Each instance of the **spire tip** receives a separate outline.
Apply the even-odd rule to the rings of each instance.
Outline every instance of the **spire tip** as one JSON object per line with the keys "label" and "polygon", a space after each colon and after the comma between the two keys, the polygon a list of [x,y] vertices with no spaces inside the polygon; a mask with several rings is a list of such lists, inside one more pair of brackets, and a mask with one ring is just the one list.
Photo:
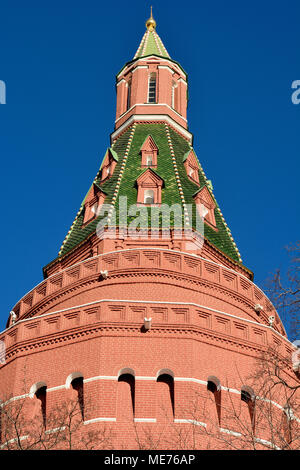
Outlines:
{"label": "spire tip", "polygon": [[150,8],[151,9],[151,13],[150,17],[146,22],[146,27],[148,31],[154,31],[156,28],[156,22],[153,17],[152,9],[152,5]]}

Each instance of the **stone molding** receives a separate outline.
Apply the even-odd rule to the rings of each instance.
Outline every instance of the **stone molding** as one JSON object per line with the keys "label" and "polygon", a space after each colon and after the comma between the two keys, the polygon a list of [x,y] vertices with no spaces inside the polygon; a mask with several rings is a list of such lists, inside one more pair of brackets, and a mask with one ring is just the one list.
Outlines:
{"label": "stone molding", "polygon": [[105,299],[64,309],[22,320],[3,332],[0,337],[6,345],[6,362],[8,363],[17,356],[27,355],[38,350],[56,348],[58,344],[72,343],[77,342],[79,338],[88,339],[110,336],[120,336],[135,337],[143,335],[141,331],[144,317],[152,316],[152,328],[146,334],[154,338],[166,336],[199,341],[215,346],[226,347],[232,351],[243,350],[255,357],[269,345],[276,345],[280,353],[284,355],[292,353],[292,346],[288,340],[273,329],[262,324],[204,306],[192,303]]}
{"label": "stone molding", "polygon": [[[194,255],[180,251],[157,248],[135,248],[109,252],[89,258],[50,276],[39,284],[24,296],[12,309],[17,315],[18,320],[33,316],[60,297],[76,290],[83,286],[91,285],[96,282],[100,282],[100,271],[108,270],[108,279],[101,282],[116,282],[117,278],[125,277],[129,280],[131,276],[140,277],[149,276],[153,277],[166,276],[181,282],[194,283],[199,289],[199,285],[208,290],[209,295],[215,296],[217,292],[236,302],[242,302],[249,318],[268,325],[268,317],[273,314],[276,319],[274,326],[277,331],[285,335],[284,328],[274,307],[259,287],[240,273],[210,260]],[[259,315],[253,310],[256,303],[263,305],[263,310]]]}

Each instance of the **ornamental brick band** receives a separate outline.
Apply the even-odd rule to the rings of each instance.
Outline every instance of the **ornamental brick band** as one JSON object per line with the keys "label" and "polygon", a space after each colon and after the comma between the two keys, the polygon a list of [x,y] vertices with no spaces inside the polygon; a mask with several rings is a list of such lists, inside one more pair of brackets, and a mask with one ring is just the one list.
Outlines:
{"label": "ornamental brick band", "polygon": [[[284,328],[272,304],[262,291],[252,282],[241,274],[207,259],[173,250],[153,249],[149,248],[141,249],[136,248],[103,254],[86,260],[51,276],[33,289],[13,308],[18,320],[49,312],[54,308],[51,304],[55,305],[59,308],[75,305],[82,291],[86,292],[86,285],[90,286],[84,298],[88,301],[109,297],[113,299],[115,295],[119,297],[124,283],[131,284],[141,284],[141,290],[128,290],[127,286],[125,292],[129,292],[131,300],[142,300],[144,293],[144,283],[150,284],[147,288],[151,293],[151,300],[168,300],[174,297],[174,285],[185,285],[177,295],[178,301],[183,302],[191,301],[191,294],[198,303],[200,299],[209,307],[226,310],[230,308],[231,314],[265,324],[269,325],[268,317],[274,315],[276,319],[274,329],[285,336]],[[104,283],[100,278],[100,271],[108,270],[109,276]],[[253,308],[258,302],[263,308],[258,315]],[[159,287],[163,283],[166,287],[160,292]],[[108,286],[114,286],[112,291]],[[122,285],[117,288],[118,282]],[[114,296],[108,295],[109,291]]]}

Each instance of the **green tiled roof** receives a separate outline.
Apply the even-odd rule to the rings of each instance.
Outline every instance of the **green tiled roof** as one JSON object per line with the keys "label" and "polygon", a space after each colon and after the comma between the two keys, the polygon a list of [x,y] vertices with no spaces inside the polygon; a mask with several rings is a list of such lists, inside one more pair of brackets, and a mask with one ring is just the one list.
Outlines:
{"label": "green tiled roof", "polygon": [[173,63],[177,65],[184,73],[187,78],[187,74],[181,65],[181,64],[171,58],[160,37],[157,33],[156,30],[152,31],[147,30],[144,35],[136,52],[132,60],[126,63],[118,73],[117,76],[123,71],[126,66],[130,66],[132,64],[136,61],[144,57],[155,55],[169,60]]}
{"label": "green tiled roof", "polygon": [[118,161],[118,156],[116,152],[110,147],[109,150],[110,151],[112,156],[115,160],[116,161]]}
{"label": "green tiled roof", "polygon": [[[204,229],[204,237],[225,254],[236,261],[241,261],[241,259],[237,248],[232,238],[230,231],[226,225],[217,202],[211,190],[211,183],[207,180],[200,164],[199,175],[200,188],[188,178],[184,165],[182,163],[184,156],[192,149],[186,141],[177,133],[170,128],[170,132],[176,159],[179,174],[185,198],[187,204],[193,204],[194,202],[193,195],[205,186],[206,186],[216,204],[215,214],[216,226],[218,230],[217,232],[211,227],[205,224]],[[193,226],[195,226],[195,220],[193,220]]]}
{"label": "green tiled roof", "polygon": [[[85,199],[84,198],[76,217],[66,237],[59,253],[59,256],[62,256],[71,250],[93,233],[95,232],[98,221],[97,218],[82,228],[82,224],[84,216],[84,210],[83,206]],[[114,172],[110,179],[101,184],[100,181],[100,169],[98,172],[94,180],[94,182],[101,190],[107,194],[105,201],[106,204],[112,203],[111,202],[114,190],[120,170],[121,163],[119,158]],[[121,136],[119,138],[113,148],[113,149],[117,156],[123,156],[128,142],[130,129]]]}
{"label": "green tiled roof", "polygon": [[177,203],[181,204],[181,202],[177,186],[171,157],[164,124],[138,124],[136,128],[128,157],[126,166],[123,175],[116,203],[116,207],[118,207],[119,196],[127,196],[128,200],[128,205],[136,204],[137,198],[136,179],[145,171],[141,167],[141,159],[140,150],[146,138],[150,133],[158,148],[157,167],[154,172],[161,177],[165,182],[165,188],[162,189],[162,201],[170,204]]}
{"label": "green tiled roof", "polygon": [[183,164],[184,163],[188,157],[190,153],[190,148],[184,155],[182,162],[183,160]]}
{"label": "green tiled roof", "polygon": [[[154,172],[163,179],[164,183],[162,190],[162,202],[169,205],[176,204],[182,205],[178,184],[176,180],[174,166],[171,155],[169,142],[167,136],[166,125],[161,123],[145,124],[140,123],[129,129],[116,140],[112,149],[116,154],[118,159],[113,175],[101,184],[100,169],[93,183],[107,194],[104,204],[114,204],[116,208],[117,219],[116,221],[118,226],[119,202],[121,196],[126,196],[128,206],[135,206],[137,201],[137,179],[146,170],[141,167],[141,159],[140,150],[146,138],[151,135],[158,149],[157,166]],[[237,262],[241,262],[239,253],[217,203],[213,195],[211,187],[199,163],[199,177],[200,187],[188,178],[183,162],[184,157],[193,149],[187,141],[171,128],[168,127],[174,152],[181,185],[186,204],[195,204],[193,196],[200,189],[206,186],[216,204],[215,216],[217,231],[205,223],[204,230],[204,237],[218,249]],[[63,256],[72,250],[79,244],[96,231],[96,227],[101,218],[97,218],[86,225],[82,226],[84,214],[83,202],[58,255]],[[120,174],[123,161],[125,163],[118,191],[115,193],[116,185]],[[126,148],[133,128],[133,135],[127,158],[125,156]],[[129,224],[137,216],[130,216],[128,220]],[[194,210],[192,225],[196,226]],[[150,213],[150,208],[147,208],[149,221]],[[112,199],[115,194],[116,199]]]}
{"label": "green tiled roof", "polygon": [[142,39],[142,40],[134,57],[134,59],[139,58],[146,56],[152,55],[156,55],[170,59],[170,57],[162,41],[155,30],[151,31],[147,30]]}

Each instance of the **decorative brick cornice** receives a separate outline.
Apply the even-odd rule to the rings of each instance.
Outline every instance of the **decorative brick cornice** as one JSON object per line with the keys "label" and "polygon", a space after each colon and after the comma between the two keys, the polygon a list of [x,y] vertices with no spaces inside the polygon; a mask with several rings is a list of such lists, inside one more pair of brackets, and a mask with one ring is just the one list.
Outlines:
{"label": "decorative brick cornice", "polygon": [[[192,303],[122,300],[110,300],[106,299],[53,312],[19,322],[1,335],[1,339],[5,341],[7,352],[7,362],[18,356],[43,349],[53,348],[81,340],[107,336],[121,336],[138,338],[142,341],[144,337],[141,331],[141,315],[153,318],[151,331],[146,334],[148,338],[165,337],[188,340],[197,340],[217,347],[226,345],[227,350],[244,350],[247,355],[256,355],[265,350],[268,344],[273,344],[274,338],[283,354],[287,352],[287,348],[292,347],[287,340],[270,328],[250,320],[239,317],[205,306]],[[133,312],[137,318],[133,321],[127,318],[129,312]],[[54,322],[57,331],[50,332],[49,328]],[[181,323],[176,319],[179,312]]]}
{"label": "decorative brick cornice", "polygon": [[[31,352],[38,352],[44,349],[56,348],[73,342],[77,343],[79,339],[90,339],[98,337],[110,336],[115,336],[136,337],[141,335],[141,322],[133,324],[113,325],[108,323],[87,328],[75,328],[64,334],[55,334],[49,335],[43,339],[34,339],[30,341],[21,342],[7,349],[6,357],[7,365],[13,358],[27,355]],[[151,328],[151,337],[172,337],[183,340],[194,340],[204,342],[223,348],[225,344],[228,350],[234,351],[238,349],[247,351],[247,354],[255,357],[265,349],[265,347],[259,346],[247,341],[227,336],[219,332],[209,332],[195,326],[181,325],[160,325]]]}
{"label": "decorative brick cornice", "polygon": [[[277,319],[276,325],[281,325],[279,318],[272,304],[262,291],[247,278],[238,272],[214,262],[191,254],[172,250],[153,248],[136,248],[116,251],[102,254],[78,263],[52,275],[26,294],[13,309],[18,316],[18,320],[35,315],[55,301],[81,288],[85,288],[89,285],[92,286],[99,281],[100,270],[108,270],[110,274],[109,279],[104,282],[116,282],[117,278],[129,280],[134,277],[142,279],[146,276],[153,278],[161,276],[189,285],[201,286],[206,289],[207,293],[212,297],[216,297],[216,293],[243,304],[247,315],[261,323],[268,324],[268,316],[275,315]],[[258,302],[264,306],[264,310],[258,318],[253,306]],[[284,333],[283,326],[280,330]]]}
{"label": "decorative brick cornice", "polygon": [[111,142],[113,142],[117,139],[125,132],[134,124],[166,124],[172,128],[176,132],[187,141],[190,142],[193,140],[193,135],[183,127],[172,119],[169,115],[156,115],[158,116],[150,115],[146,115],[132,114],[118,129],[111,134]]}

